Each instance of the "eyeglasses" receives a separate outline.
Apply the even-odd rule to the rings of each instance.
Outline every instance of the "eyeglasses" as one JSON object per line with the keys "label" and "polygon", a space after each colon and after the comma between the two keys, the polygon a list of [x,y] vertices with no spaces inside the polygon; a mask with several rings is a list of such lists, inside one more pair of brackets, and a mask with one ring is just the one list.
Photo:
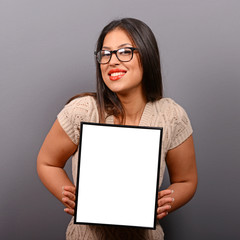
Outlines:
{"label": "eyeglasses", "polygon": [[108,50],[101,50],[97,52],[93,53],[96,55],[96,60],[97,58],[98,63],[102,64],[106,64],[110,62],[113,53],[114,53],[119,61],[124,62],[128,62],[132,60],[134,51],[139,49],[132,47],[124,47],[126,48],[122,48],[115,50],[112,51]]}

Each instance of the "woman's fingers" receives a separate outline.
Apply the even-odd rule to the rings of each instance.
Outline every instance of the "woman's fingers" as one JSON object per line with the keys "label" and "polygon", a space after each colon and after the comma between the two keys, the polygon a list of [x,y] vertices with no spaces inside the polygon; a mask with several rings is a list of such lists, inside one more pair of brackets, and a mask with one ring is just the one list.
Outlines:
{"label": "woman's fingers", "polygon": [[171,209],[171,205],[174,200],[174,198],[170,196],[173,192],[173,190],[167,189],[165,190],[161,190],[163,191],[158,192],[158,202],[157,215],[157,219],[161,219],[167,215],[168,215],[168,211]]}
{"label": "woman's fingers", "polygon": [[173,193],[173,190],[167,189],[165,190],[159,191],[158,194],[158,199],[171,194]]}
{"label": "woman's fingers", "polygon": [[75,187],[71,186],[63,186],[62,188],[63,192],[64,190],[70,192],[75,195],[76,189]]}
{"label": "woman's fingers", "polygon": [[159,220],[163,218],[168,215],[168,212],[164,212],[162,213],[157,215],[157,219]]}
{"label": "woman's fingers", "polygon": [[66,197],[63,197],[62,199],[63,203],[70,207],[70,208],[74,209],[75,207],[75,202]]}
{"label": "woman's fingers", "polygon": [[72,193],[67,191],[63,191],[62,194],[64,197],[67,197],[73,201],[77,200],[76,199],[76,198],[75,194]]}
{"label": "woman's fingers", "polygon": [[174,200],[174,198],[170,196],[174,191],[169,189],[165,189],[167,190],[163,190],[159,192],[158,193],[158,207],[160,207],[166,204],[171,204]]}
{"label": "woman's fingers", "polygon": [[64,209],[65,212],[71,215],[74,215],[75,202],[66,197],[63,197],[62,200],[63,204],[67,207]]}
{"label": "woman's fingers", "polygon": [[170,197],[163,197],[165,198],[158,199],[158,206],[160,207],[166,204],[171,204],[174,200],[174,198]]}
{"label": "woman's fingers", "polygon": [[69,208],[65,208],[64,211],[69,214],[72,215],[74,215],[74,210]]}
{"label": "woman's fingers", "polygon": [[72,186],[66,186],[62,187],[62,200],[63,204],[67,207],[63,210],[67,213],[71,215],[74,215],[75,202],[76,198],[75,194],[76,188]]}
{"label": "woman's fingers", "polygon": [[157,219],[161,219],[167,215],[168,215],[168,211],[171,209],[171,205],[167,204],[166,205],[160,206],[157,208]]}
{"label": "woman's fingers", "polygon": [[160,214],[164,212],[169,212],[167,211],[171,209],[171,205],[165,205],[161,207],[158,207],[157,210],[157,214]]}

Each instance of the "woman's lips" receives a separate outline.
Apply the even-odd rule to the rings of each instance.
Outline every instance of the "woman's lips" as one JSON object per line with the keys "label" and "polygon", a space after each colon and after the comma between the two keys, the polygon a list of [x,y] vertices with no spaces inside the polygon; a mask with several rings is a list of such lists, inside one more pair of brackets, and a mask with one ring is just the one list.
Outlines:
{"label": "woman's lips", "polygon": [[125,72],[119,72],[117,73],[113,73],[113,74],[109,76],[110,80],[114,81],[119,79],[123,77],[125,74]]}
{"label": "woman's lips", "polygon": [[126,73],[126,70],[118,69],[113,69],[108,72],[108,73],[110,80],[114,81],[118,80],[123,77]]}

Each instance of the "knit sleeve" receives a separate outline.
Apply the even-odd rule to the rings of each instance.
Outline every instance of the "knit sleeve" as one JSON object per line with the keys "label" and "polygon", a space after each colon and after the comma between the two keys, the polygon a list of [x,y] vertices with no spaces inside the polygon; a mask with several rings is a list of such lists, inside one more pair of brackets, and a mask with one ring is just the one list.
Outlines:
{"label": "knit sleeve", "polygon": [[78,145],[79,143],[80,129],[80,123],[83,122],[95,121],[96,119],[96,111],[94,111],[96,107],[93,101],[93,98],[89,96],[85,97],[83,97],[72,100],[71,102],[66,105],[58,115],[57,118],[61,126],[66,133],[67,134],[74,144]]}
{"label": "knit sleeve", "polygon": [[175,102],[172,99],[172,114],[171,131],[172,129],[170,148],[168,149],[172,149],[176,147],[182,143],[192,134],[193,130],[189,119],[187,114],[183,108]]}

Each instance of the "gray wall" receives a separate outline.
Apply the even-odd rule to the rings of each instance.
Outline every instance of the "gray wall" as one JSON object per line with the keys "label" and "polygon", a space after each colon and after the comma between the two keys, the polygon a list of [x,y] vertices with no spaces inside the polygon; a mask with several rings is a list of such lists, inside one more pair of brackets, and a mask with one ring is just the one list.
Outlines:
{"label": "gray wall", "polygon": [[[0,5],[0,78],[0,187],[1,191],[0,204],[0,239],[64,239],[65,228],[70,218],[63,211],[62,205],[43,187],[36,173],[36,159],[39,149],[57,114],[70,97],[80,92],[95,90],[95,70],[93,53],[98,35],[105,24],[117,17],[135,17],[144,21],[151,27],[157,38],[161,53],[165,96],[172,97],[186,109],[193,124],[199,177],[199,183],[196,195],[189,204],[165,218],[162,223],[168,239],[240,239],[239,227],[240,201],[239,185],[240,179],[239,145],[240,133],[238,124],[240,120],[239,106],[240,98],[239,92],[240,88],[240,2],[231,0],[208,0],[197,1],[193,0],[149,1],[144,0],[120,1],[88,1],[44,0],[40,1],[22,0],[1,0]],[[168,178],[166,174],[163,188],[167,186]],[[67,168],[68,173],[71,166],[69,161]]]}

